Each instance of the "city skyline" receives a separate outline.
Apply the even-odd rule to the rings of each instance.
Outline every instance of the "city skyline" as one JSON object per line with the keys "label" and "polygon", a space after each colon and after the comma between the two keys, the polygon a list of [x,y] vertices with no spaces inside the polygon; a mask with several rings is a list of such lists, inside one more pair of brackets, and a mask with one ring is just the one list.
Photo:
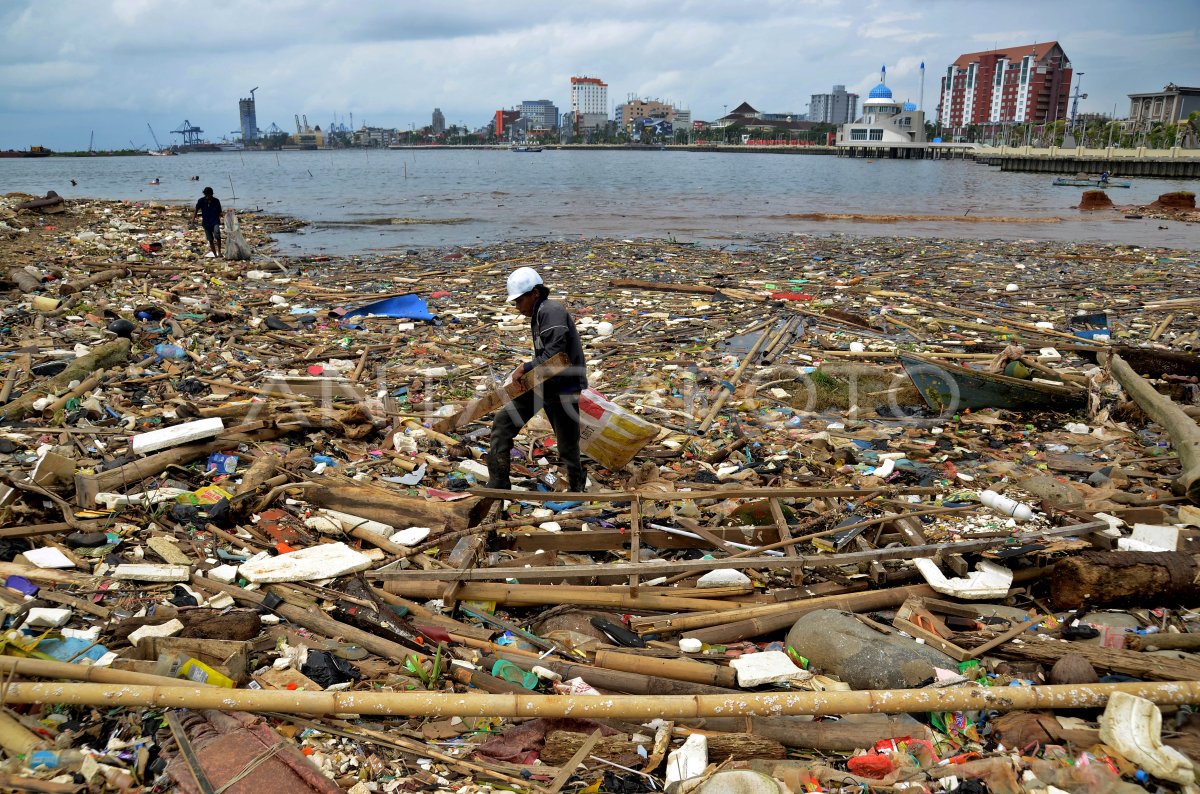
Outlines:
{"label": "city skyline", "polygon": [[428,126],[433,108],[441,107],[447,126],[482,127],[499,109],[542,98],[569,109],[571,76],[595,76],[609,85],[609,110],[626,95],[659,98],[690,110],[693,120],[712,120],[744,100],[766,112],[807,112],[810,97],[838,84],[864,96],[877,81],[882,63],[896,97],[918,101],[920,62],[927,65],[924,111],[935,117],[939,76],[960,53],[1049,40],[1060,40],[1082,82],[1081,112],[1126,115],[1131,93],[1159,90],[1164,84],[1200,85],[1195,53],[1200,51],[1200,5],[1153,0],[1133,6],[1112,0],[1051,5],[1018,0],[999,8],[981,3],[905,0],[860,4],[771,0],[736,8],[701,2],[683,2],[664,9],[618,0],[579,6],[533,1],[515,10],[470,1],[450,9],[419,7],[354,8],[315,0],[216,0],[202,6],[169,0],[64,0],[55,5],[13,0],[0,8],[0,149],[43,145],[58,150],[86,150],[94,130],[97,150],[153,146],[147,122],[163,145],[181,142],[171,131],[186,119],[203,129],[206,140],[232,139],[239,128],[238,101],[257,85],[257,125],[264,131],[273,123],[290,133],[297,113],[325,129],[331,121],[406,129]]}

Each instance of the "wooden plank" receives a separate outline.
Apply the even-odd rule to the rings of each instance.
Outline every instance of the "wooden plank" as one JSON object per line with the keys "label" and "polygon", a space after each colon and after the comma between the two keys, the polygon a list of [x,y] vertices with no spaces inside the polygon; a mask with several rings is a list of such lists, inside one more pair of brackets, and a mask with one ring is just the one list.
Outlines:
{"label": "wooden plank", "polygon": [[[641,518],[640,513],[640,500],[636,498],[631,503],[631,516],[630,520],[631,532],[631,562],[640,565]],[[630,592],[635,598],[638,594],[639,575],[636,571],[629,576],[629,586]]]}
{"label": "wooden plank", "polygon": [[562,767],[547,789],[550,794],[557,794],[574,774],[576,769],[589,755],[601,737],[601,732],[598,728],[584,741],[572,756]]}
{"label": "wooden plank", "polygon": [[[778,499],[773,497],[768,500],[772,517],[778,532],[780,541],[791,540],[792,536]],[[804,581],[803,569],[792,569],[791,574],[791,581],[794,586],[802,585]],[[797,557],[798,553],[794,545],[785,547],[784,552],[786,557]]]}
{"label": "wooden plank", "polygon": [[536,388],[567,369],[570,365],[566,354],[559,353],[520,378],[504,386],[499,386],[467,404],[458,414],[444,418],[433,425],[434,430],[444,433],[460,428],[493,412],[523,394]]}

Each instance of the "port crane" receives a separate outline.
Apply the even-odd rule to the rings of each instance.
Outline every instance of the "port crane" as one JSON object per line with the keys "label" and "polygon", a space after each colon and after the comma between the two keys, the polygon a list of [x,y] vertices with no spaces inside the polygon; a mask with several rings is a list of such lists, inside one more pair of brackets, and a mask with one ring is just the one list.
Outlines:
{"label": "port crane", "polygon": [[185,119],[179,129],[172,130],[172,134],[179,134],[183,136],[183,141],[184,145],[193,145],[201,143],[200,135],[204,130],[191,124],[190,120]]}

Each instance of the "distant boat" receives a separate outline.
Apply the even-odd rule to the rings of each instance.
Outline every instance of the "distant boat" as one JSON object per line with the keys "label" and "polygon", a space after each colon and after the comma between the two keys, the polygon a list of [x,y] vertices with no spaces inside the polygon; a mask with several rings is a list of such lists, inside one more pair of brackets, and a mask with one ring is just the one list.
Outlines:
{"label": "distant boat", "polygon": [[161,150],[150,150],[146,153],[151,156],[175,156],[178,154],[176,152],[166,149]]}
{"label": "distant boat", "polygon": [[218,149],[223,152],[244,151],[245,147],[243,143],[239,142],[229,142],[227,143],[220,143],[216,144]]}
{"label": "distant boat", "polygon": [[41,146],[31,146],[28,151],[22,151],[12,150],[0,151],[0,158],[34,158],[47,157],[52,154],[52,150]]}
{"label": "distant boat", "polygon": [[543,150],[542,146],[521,145],[517,145],[510,148],[514,152],[531,153],[544,151]]}
{"label": "distant boat", "polygon": [[1069,411],[1083,406],[1086,401],[1086,391],[1039,381],[1025,380],[937,361],[902,351],[898,356],[904,370],[931,409],[941,412],[965,409],[994,408],[1014,410]]}
{"label": "distant boat", "polygon": [[1131,182],[1127,181],[1113,181],[1115,180],[1102,181],[1098,179],[1085,179],[1055,178],[1053,185],[1061,186],[1096,187],[1105,188],[1109,187],[1116,188],[1131,188]]}

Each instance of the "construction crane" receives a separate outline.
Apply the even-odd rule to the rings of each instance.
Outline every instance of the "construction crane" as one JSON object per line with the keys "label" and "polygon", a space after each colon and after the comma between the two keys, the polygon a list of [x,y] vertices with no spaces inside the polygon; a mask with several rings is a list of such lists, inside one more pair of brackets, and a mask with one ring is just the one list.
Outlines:
{"label": "construction crane", "polygon": [[251,101],[254,102],[255,98],[254,94],[258,89],[257,85],[255,88],[250,89],[250,92],[249,90]]}
{"label": "construction crane", "polygon": [[156,151],[162,151],[163,148],[157,138],[150,124],[147,122],[147,126],[150,132],[155,143]]}
{"label": "construction crane", "polygon": [[184,145],[194,145],[201,142],[200,134],[204,131],[202,129],[191,124],[189,120],[185,119],[179,129],[172,130],[172,134],[179,134],[183,136],[183,141]]}
{"label": "construction crane", "polygon": [[303,133],[303,129],[302,129],[299,115],[295,113],[295,120],[296,134],[299,135]]}

